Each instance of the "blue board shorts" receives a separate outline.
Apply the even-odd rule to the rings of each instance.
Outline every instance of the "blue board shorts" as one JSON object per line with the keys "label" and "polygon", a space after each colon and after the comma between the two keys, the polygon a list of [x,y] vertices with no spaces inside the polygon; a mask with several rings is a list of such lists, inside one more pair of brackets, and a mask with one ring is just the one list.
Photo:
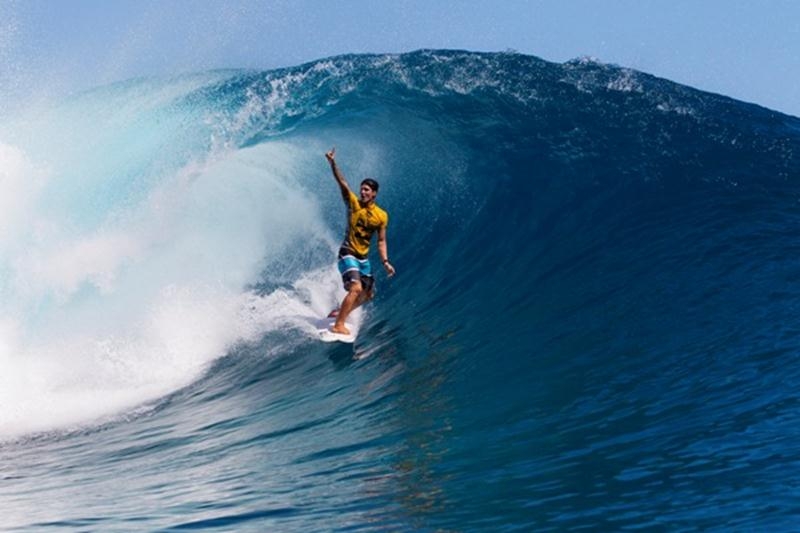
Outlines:
{"label": "blue board shorts", "polygon": [[345,290],[349,290],[350,285],[355,281],[360,281],[364,290],[371,292],[374,288],[374,278],[371,273],[371,266],[368,258],[359,258],[351,251],[343,247],[339,252],[337,267],[340,273]]}

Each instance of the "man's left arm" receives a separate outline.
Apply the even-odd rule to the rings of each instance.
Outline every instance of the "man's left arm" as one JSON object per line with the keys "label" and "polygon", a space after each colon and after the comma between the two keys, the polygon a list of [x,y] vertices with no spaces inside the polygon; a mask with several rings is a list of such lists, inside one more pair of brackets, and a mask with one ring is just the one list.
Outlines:
{"label": "man's left arm", "polygon": [[378,248],[381,260],[384,267],[386,271],[388,276],[391,277],[395,274],[395,270],[389,261],[388,256],[387,248],[386,229],[386,224],[380,228],[378,236]]}

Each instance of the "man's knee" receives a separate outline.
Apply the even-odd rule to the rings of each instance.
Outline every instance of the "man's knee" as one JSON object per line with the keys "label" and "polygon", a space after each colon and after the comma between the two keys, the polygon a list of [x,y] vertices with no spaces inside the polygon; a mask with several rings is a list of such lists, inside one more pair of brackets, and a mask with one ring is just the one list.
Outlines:
{"label": "man's knee", "polygon": [[347,289],[348,292],[357,296],[361,294],[364,290],[362,284],[359,282],[355,281],[350,283]]}

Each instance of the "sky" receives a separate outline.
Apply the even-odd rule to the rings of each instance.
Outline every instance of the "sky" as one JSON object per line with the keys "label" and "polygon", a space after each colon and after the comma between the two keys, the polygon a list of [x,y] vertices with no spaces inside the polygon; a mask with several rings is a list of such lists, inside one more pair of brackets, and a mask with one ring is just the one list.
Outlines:
{"label": "sky", "polygon": [[0,0],[0,94],[7,102],[44,94],[64,94],[135,77],[163,76],[219,68],[278,68],[345,53],[399,53],[425,48],[488,51],[513,50],[558,63],[585,56],[652,74],[800,117],[800,0],[293,0]]}

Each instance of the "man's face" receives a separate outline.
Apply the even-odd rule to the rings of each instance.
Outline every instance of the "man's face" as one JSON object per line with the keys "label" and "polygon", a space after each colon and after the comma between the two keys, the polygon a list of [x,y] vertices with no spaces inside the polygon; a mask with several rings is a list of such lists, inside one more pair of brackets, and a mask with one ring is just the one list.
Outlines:
{"label": "man's face", "polygon": [[375,200],[377,194],[370,186],[366,184],[362,184],[360,188],[360,197],[362,202],[366,204],[371,202]]}

